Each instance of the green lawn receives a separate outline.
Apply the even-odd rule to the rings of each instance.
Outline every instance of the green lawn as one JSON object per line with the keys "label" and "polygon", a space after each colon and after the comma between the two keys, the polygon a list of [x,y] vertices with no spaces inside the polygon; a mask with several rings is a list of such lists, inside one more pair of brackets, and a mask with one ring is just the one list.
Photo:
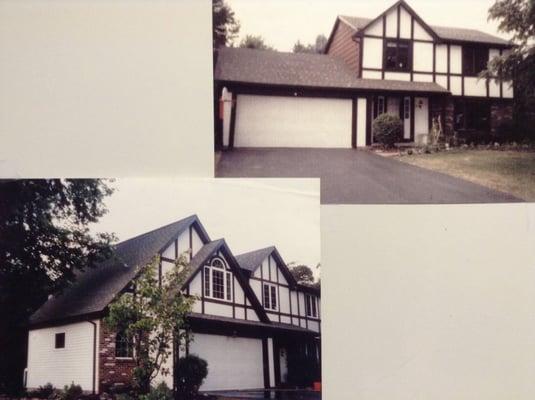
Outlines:
{"label": "green lawn", "polygon": [[406,155],[395,157],[400,161],[465,179],[503,192],[509,193],[517,197],[531,202],[535,201],[535,152],[498,151],[488,150],[452,150],[429,154]]}

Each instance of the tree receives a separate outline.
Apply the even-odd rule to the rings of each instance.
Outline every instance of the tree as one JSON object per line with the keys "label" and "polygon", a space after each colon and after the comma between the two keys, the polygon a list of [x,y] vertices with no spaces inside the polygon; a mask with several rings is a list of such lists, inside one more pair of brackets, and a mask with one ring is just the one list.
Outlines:
{"label": "tree", "polygon": [[91,234],[87,225],[97,222],[106,211],[102,200],[113,192],[105,180],[93,179],[74,180],[70,179],[48,179],[44,180],[5,180],[0,183],[0,322],[0,346],[3,358],[10,361],[0,364],[0,392],[14,393],[21,389],[23,370],[26,360],[26,323],[29,316],[47,299],[48,295],[60,291],[74,281],[77,272],[85,267],[92,267],[110,255],[113,235],[103,234]]}
{"label": "tree", "polygon": [[531,0],[497,0],[489,10],[488,20],[500,20],[498,30],[512,35],[511,42],[515,45],[511,50],[493,58],[488,64],[487,69],[479,75],[483,78],[495,79],[499,81],[513,81],[515,94],[515,114],[517,118],[517,128],[527,133],[535,122],[535,49],[533,39],[535,35],[535,2]]}
{"label": "tree", "polygon": [[237,37],[240,29],[239,21],[236,19],[234,11],[230,7],[224,0],[213,0],[212,4],[213,20],[213,48],[216,49],[223,46],[229,46],[233,45],[234,41]]}
{"label": "tree", "polygon": [[316,37],[315,43],[306,45],[302,43],[298,40],[294,45],[293,50],[294,53],[316,53],[320,54],[324,52],[327,42],[327,38],[322,33]]}
{"label": "tree", "polygon": [[139,275],[133,282],[133,292],[126,292],[120,295],[109,307],[109,313],[104,321],[110,328],[125,335],[133,342],[135,350],[133,356],[135,363],[135,367],[133,371],[133,387],[137,394],[149,393],[151,383],[158,374],[166,375],[172,372],[163,367],[172,353],[173,345],[182,346],[188,341],[186,317],[191,310],[196,297],[183,294],[182,287],[190,272],[190,268],[185,253],[178,258],[174,268],[165,275],[160,285],[157,272],[160,260],[157,255],[150,263],[141,269]]}
{"label": "tree", "polygon": [[266,44],[262,36],[256,35],[246,35],[242,40],[240,43],[239,47],[244,48],[256,49],[261,50],[273,50],[275,49],[271,46]]}
{"label": "tree", "polygon": [[301,265],[289,264],[290,271],[296,280],[299,284],[303,284],[312,285],[314,282],[314,277],[313,272],[311,268],[305,265]]}

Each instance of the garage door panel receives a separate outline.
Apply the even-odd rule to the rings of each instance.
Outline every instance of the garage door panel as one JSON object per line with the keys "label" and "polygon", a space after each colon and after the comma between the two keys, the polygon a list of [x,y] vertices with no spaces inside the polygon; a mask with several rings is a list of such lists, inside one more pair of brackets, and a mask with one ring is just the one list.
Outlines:
{"label": "garage door panel", "polygon": [[236,121],[234,143],[235,147],[323,147],[346,148],[351,147],[352,117],[352,101],[348,99],[336,99],[272,96],[246,95],[237,95],[237,102]]}
{"label": "garage door panel", "polygon": [[208,375],[201,387],[202,391],[217,390],[246,389],[256,389],[264,387],[263,372],[262,341],[259,339],[232,337],[195,333],[193,342],[190,345],[190,353],[195,354],[204,359],[208,362]]}

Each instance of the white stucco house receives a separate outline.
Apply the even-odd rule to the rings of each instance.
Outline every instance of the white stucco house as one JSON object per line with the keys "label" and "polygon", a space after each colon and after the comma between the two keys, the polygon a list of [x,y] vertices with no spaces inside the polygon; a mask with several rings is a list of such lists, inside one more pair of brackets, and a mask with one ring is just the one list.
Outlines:
{"label": "white stucco house", "polygon": [[372,123],[379,114],[388,113],[400,116],[404,124],[403,140],[407,142],[426,143],[433,119],[440,120],[445,135],[452,137],[455,131],[462,136],[477,132],[496,134],[504,122],[512,118],[513,83],[477,78],[490,59],[507,53],[512,46],[508,41],[470,28],[458,28],[428,25],[404,0],[400,0],[379,15],[368,18],[338,15],[323,54],[289,53],[240,48],[220,48],[215,53],[214,77],[217,105],[215,140],[218,147],[228,149],[235,147],[276,147],[353,148],[371,146],[374,142]]}
{"label": "white stucco house", "polygon": [[[35,388],[49,382],[58,388],[73,382],[88,392],[100,393],[114,386],[129,384],[133,365],[131,344],[119,333],[110,331],[102,321],[108,306],[118,295],[131,288],[131,283],[141,269],[156,255],[160,255],[159,276],[163,275],[183,252],[191,250],[190,260],[191,272],[183,287],[184,293],[199,296],[188,318],[193,340],[184,351],[176,350],[167,366],[172,372],[175,360],[186,353],[197,354],[208,362],[209,373],[202,387],[202,391],[246,389],[257,389],[292,386],[293,368],[299,367],[292,360],[308,359],[319,369],[320,361],[321,310],[319,290],[298,284],[289,271],[285,262],[274,246],[234,256],[224,239],[212,240],[198,218],[194,215],[122,242],[115,246],[115,257],[96,268],[84,271],[74,285],[59,295],[51,298],[30,317],[26,387]],[[173,387],[173,376],[169,375],[157,377]]]}

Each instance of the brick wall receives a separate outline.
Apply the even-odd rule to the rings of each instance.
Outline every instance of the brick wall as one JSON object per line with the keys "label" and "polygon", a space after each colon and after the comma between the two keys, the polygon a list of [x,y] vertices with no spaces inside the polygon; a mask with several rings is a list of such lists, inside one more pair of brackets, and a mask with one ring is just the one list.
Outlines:
{"label": "brick wall", "polygon": [[129,385],[131,381],[132,371],[135,366],[133,360],[116,359],[115,354],[115,332],[109,329],[103,321],[101,324],[99,342],[99,392],[108,392],[111,387],[115,387],[123,385]]}
{"label": "brick wall", "polygon": [[359,53],[360,45],[352,39],[352,35],[356,32],[344,22],[340,20],[339,21],[338,25],[333,37],[328,53],[330,55],[341,58],[355,73],[358,77],[360,64],[359,63]]}
{"label": "brick wall", "polygon": [[490,125],[492,134],[497,134],[500,126],[503,122],[508,121],[512,121],[513,115],[513,106],[512,102],[508,104],[498,101],[492,101],[490,107]]}

